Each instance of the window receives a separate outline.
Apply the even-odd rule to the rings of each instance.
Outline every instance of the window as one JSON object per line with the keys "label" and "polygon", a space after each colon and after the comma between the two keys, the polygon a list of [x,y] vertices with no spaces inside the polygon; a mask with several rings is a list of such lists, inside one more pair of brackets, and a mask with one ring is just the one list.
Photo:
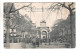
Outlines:
{"label": "window", "polygon": [[13,32],[16,32],[16,30],[15,28]]}
{"label": "window", "polygon": [[12,31],[12,29],[10,29],[10,34]]}

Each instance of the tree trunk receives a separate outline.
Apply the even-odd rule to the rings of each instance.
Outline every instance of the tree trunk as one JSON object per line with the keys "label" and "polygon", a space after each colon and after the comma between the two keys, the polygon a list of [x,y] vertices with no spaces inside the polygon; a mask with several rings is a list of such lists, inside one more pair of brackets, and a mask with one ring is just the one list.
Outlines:
{"label": "tree trunk", "polygon": [[7,33],[6,40],[6,47],[9,48],[10,46],[9,42],[9,38],[10,32],[9,31],[10,27],[9,29],[10,24],[9,19],[11,18],[7,17],[7,21],[6,24],[7,28],[7,32],[5,33]]}
{"label": "tree trunk", "polygon": [[74,29],[72,23],[73,25],[73,19],[72,21],[73,16],[72,18],[73,14],[71,10],[70,11],[70,23],[71,35],[71,48],[75,48],[75,38]]}

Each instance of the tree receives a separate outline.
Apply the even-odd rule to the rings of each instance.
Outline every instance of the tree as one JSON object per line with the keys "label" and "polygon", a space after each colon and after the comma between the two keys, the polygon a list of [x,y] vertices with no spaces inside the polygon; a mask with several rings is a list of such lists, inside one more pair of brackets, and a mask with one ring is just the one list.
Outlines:
{"label": "tree", "polygon": [[11,13],[18,11],[23,8],[26,7],[28,7],[32,4],[30,3],[29,5],[21,7],[22,8],[16,9],[14,7],[14,3],[4,3],[4,15],[6,19],[6,28],[7,32],[6,30],[7,35],[6,33],[7,38],[6,36],[7,40],[6,38],[7,42],[7,47],[9,47],[9,34],[10,22],[11,16],[10,18]]}
{"label": "tree", "polygon": [[63,27],[64,29],[63,25],[62,25],[64,20],[63,19],[59,19],[59,21],[58,19],[52,28],[52,30],[50,34],[52,39],[54,38],[56,42],[57,39],[58,41],[59,36],[63,36]]}
{"label": "tree", "polygon": [[[75,26],[74,28],[75,24],[74,21],[75,23],[75,18],[73,22],[73,19],[75,17],[73,17],[75,14],[75,3],[73,2],[65,2],[67,3],[63,2],[56,2],[58,3],[53,3],[50,7],[49,9],[54,10],[52,9],[61,10],[59,9],[64,8],[68,10],[69,12],[70,19],[70,23],[71,35],[71,47],[74,48],[75,46],[75,41],[74,43],[75,39],[74,37],[75,33],[74,34]],[[74,25],[74,26],[73,27],[73,25]]]}

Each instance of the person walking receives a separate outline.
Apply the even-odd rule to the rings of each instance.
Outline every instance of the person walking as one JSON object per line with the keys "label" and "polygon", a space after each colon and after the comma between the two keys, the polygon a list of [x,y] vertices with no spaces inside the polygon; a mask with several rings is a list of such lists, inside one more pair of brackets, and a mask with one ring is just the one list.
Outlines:
{"label": "person walking", "polygon": [[36,40],[36,44],[38,48],[39,46],[39,38],[37,36]]}
{"label": "person walking", "polygon": [[36,46],[36,38],[34,37],[32,39],[32,43],[34,49]]}

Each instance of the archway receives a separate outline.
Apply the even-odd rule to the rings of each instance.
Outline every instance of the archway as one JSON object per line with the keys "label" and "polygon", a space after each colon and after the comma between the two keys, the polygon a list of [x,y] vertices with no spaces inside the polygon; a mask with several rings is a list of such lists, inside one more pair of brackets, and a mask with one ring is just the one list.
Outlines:
{"label": "archway", "polygon": [[42,39],[46,39],[47,37],[47,32],[46,31],[42,31]]}

